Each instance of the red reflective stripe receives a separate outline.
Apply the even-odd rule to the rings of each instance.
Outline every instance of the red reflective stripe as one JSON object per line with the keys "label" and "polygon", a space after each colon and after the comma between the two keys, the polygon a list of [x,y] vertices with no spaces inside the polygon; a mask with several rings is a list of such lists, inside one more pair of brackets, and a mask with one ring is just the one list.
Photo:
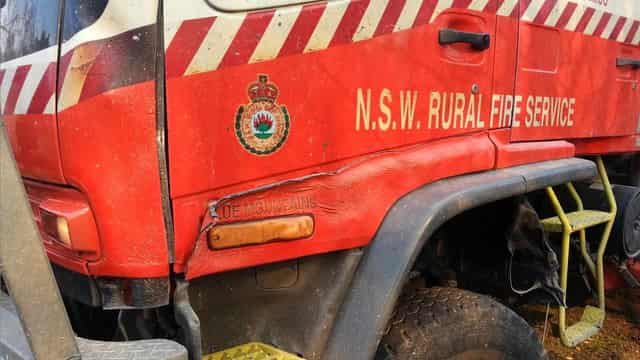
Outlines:
{"label": "red reflective stripe", "polygon": [[68,53],[61,57],[58,71],[57,90],[57,94],[60,94],[61,92],[62,87],[66,78],[66,76],[74,50],[70,50]]}
{"label": "red reflective stripe", "polygon": [[247,15],[232,42],[226,52],[221,62],[219,68],[223,67],[243,64],[247,64],[256,47],[273,17],[275,10],[252,13]]}
{"label": "red reflective stripe", "polygon": [[496,2],[496,12],[501,8],[505,0],[495,0]]}
{"label": "red reflective stripe", "polygon": [[627,43],[631,43],[637,31],[640,26],[640,21],[637,20],[636,19],[631,27],[629,32],[624,42]]}
{"label": "red reflective stripe", "polygon": [[26,65],[22,65],[17,68],[8,94],[4,111],[4,114],[14,114],[16,104],[21,90],[23,86],[31,66],[30,64]]}
{"label": "red reflective stripe", "polygon": [[583,14],[575,30],[575,32],[584,32],[584,31],[595,12],[595,9],[591,8],[587,8],[585,12]]}
{"label": "red reflective stripe", "polygon": [[429,23],[438,2],[438,0],[424,0],[419,10],[415,20],[413,26],[420,26]]}
{"label": "red reflective stripe", "polygon": [[497,0],[489,0],[485,5],[485,6],[476,11],[486,12],[491,14],[495,14],[497,10],[496,6],[497,4]]}
{"label": "red reflective stripe", "polygon": [[169,78],[183,75],[205,38],[216,18],[207,18],[184,21],[180,26],[166,51],[166,76]]}
{"label": "red reflective stripe", "polygon": [[351,43],[353,37],[371,0],[362,0],[360,1],[350,1],[344,15],[341,20],[331,41],[329,46],[332,46],[342,44]]}
{"label": "red reflective stripe", "polygon": [[526,11],[530,4],[532,0],[520,0],[518,5],[514,8],[511,14],[512,18],[514,16],[522,17]]}
{"label": "red reflective stripe", "polygon": [[452,8],[468,8],[472,1],[473,0],[454,0],[453,5],[452,3]]}
{"label": "red reflective stripe", "polygon": [[599,22],[593,34],[593,36],[601,36],[608,23],[612,16],[612,14],[610,13],[604,13]]}
{"label": "red reflective stripe", "polygon": [[549,15],[556,4],[558,0],[546,0],[533,20],[534,23],[539,24],[544,24],[546,21]]}
{"label": "red reflective stripe", "polygon": [[51,62],[48,66],[35,91],[27,112],[30,114],[39,114],[44,113],[47,104],[54,94],[55,89],[57,64],[56,62]]}
{"label": "red reflective stripe", "polygon": [[278,56],[282,56],[298,54],[303,52],[321,17],[326,7],[326,3],[304,5],[302,9],[282,47],[279,52]]}
{"label": "red reflective stripe", "polygon": [[577,3],[568,3],[560,17],[555,27],[563,29],[567,24],[571,18],[574,12],[577,7]]}
{"label": "red reflective stripe", "polygon": [[620,17],[616,23],[616,26],[615,24],[614,28],[609,37],[609,39],[614,40],[616,40],[620,33],[627,19],[624,17]]}
{"label": "red reflective stripe", "polygon": [[374,36],[377,36],[393,32],[393,30],[399,18],[403,8],[407,0],[390,0],[375,31]]}

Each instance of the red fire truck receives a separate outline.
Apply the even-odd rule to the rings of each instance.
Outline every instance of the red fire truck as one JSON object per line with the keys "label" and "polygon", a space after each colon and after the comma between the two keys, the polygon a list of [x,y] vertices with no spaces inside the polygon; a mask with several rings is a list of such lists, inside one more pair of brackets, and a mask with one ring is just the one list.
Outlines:
{"label": "red fire truck", "polygon": [[[532,328],[505,305],[535,300],[558,308],[559,334],[564,344],[574,346],[600,330],[605,314],[605,277],[638,286],[632,260],[640,251],[640,103],[640,3],[632,0],[0,0],[0,114],[43,243],[75,334],[85,339],[126,342],[164,338],[183,344],[192,359],[302,358],[312,360],[480,358],[538,359],[547,356]],[[597,299],[576,325],[565,322],[565,310],[572,302],[568,282],[584,288]],[[5,283],[10,293],[18,278]]]}

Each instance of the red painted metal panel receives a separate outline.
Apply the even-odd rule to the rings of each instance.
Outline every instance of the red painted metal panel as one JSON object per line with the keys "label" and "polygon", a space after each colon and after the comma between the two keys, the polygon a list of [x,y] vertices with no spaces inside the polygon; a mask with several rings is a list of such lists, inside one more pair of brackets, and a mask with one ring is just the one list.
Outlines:
{"label": "red painted metal panel", "polygon": [[635,133],[639,111],[637,92],[633,90],[637,83],[636,73],[627,68],[616,67],[616,57],[639,58],[638,47],[611,40],[612,35],[602,36],[607,26],[613,32],[622,26],[616,19],[616,24],[610,24],[613,16],[605,11],[595,27],[591,24],[593,35],[583,34],[596,11],[591,8],[585,10],[574,32],[563,29],[575,8],[568,5],[554,28],[524,22],[520,22],[516,95],[521,97],[519,104],[520,112],[513,120],[512,140],[519,141],[597,137],[618,137]]}
{"label": "red painted metal panel", "polygon": [[153,81],[114,90],[105,95],[96,96],[58,113],[64,173],[69,183],[86,195],[95,216],[102,249],[101,258],[88,264],[89,273],[99,276],[146,277],[166,276],[169,272],[167,243],[162,213],[160,183],[156,143],[155,89]]}
{"label": "red painted metal panel", "polygon": [[494,146],[485,134],[477,134],[438,141],[433,143],[397,149],[392,152],[383,152],[368,158],[353,159],[340,166],[326,166],[324,174],[301,182],[294,182],[265,191],[229,200],[218,205],[219,219],[213,219],[206,215],[201,227],[205,228],[211,223],[225,223],[292,214],[308,214],[313,216],[315,223],[314,234],[309,238],[285,242],[277,242],[254,246],[212,251],[206,246],[206,232],[199,233],[202,215],[208,201],[225,193],[217,190],[218,196],[202,194],[190,199],[178,199],[175,203],[176,229],[189,228],[189,237],[198,239],[193,253],[187,265],[187,279],[208,274],[337,250],[366,245],[373,237],[385,214],[398,198],[421,185],[440,179],[466,173],[488,170],[494,166]]}
{"label": "red painted metal panel", "polygon": [[[639,48],[616,41],[625,28],[627,43],[633,40],[640,24],[622,17],[612,24],[613,15],[605,11],[596,24],[589,24],[600,15],[590,8],[580,15],[574,32],[564,29],[578,9],[574,3],[567,4],[561,14],[552,12],[559,1],[490,1],[485,9],[468,10],[479,2],[424,0],[409,17],[408,0],[391,0],[383,5],[369,0],[352,0],[348,4],[333,2],[232,15],[222,13],[200,18],[193,14],[177,25],[166,50],[170,177],[175,219],[177,271],[189,270],[190,277],[367,244],[389,206],[400,196],[429,181],[453,175],[573,155],[573,145],[553,139],[571,139],[580,154],[634,151],[640,103],[637,90],[638,71],[614,66],[616,57],[639,58]],[[103,247],[100,259],[65,259],[66,254],[52,253],[55,261],[97,276],[160,277],[168,273],[167,248],[161,209],[155,121],[154,62],[155,27],[145,26],[69,49],[60,60],[59,104],[60,140],[53,115],[42,115],[53,94],[56,63],[49,64],[31,99],[27,115],[5,117],[11,138],[23,175],[63,183],[62,164],[69,184],[81,190],[94,210]],[[203,220],[231,222],[299,212],[312,214],[318,227],[311,239],[211,252],[198,239]],[[285,140],[271,153],[258,156],[248,151],[238,124],[258,93],[266,96],[280,115],[267,121],[287,121]],[[485,51],[475,51],[466,44],[439,45],[438,32],[444,28],[491,34],[491,47]],[[207,203],[260,186],[320,172],[328,175],[254,194],[247,194],[221,203],[222,219],[207,218]],[[23,64],[10,87],[7,110],[14,111],[29,70]],[[263,78],[271,87],[248,96],[247,87]],[[231,17],[240,25],[235,32],[217,25]],[[492,135],[495,146],[488,139],[486,130],[512,126]],[[509,120],[519,101],[521,119]],[[558,17],[554,28],[544,25],[551,16]],[[203,67],[188,69],[195,60],[205,63]],[[257,48],[269,55],[255,59]],[[583,34],[590,27],[594,36]],[[64,162],[58,155],[60,145]]]}
{"label": "red painted metal panel", "polygon": [[59,141],[55,114],[24,114],[22,115],[4,115],[3,118],[21,175],[28,178],[37,179],[53,183],[66,183],[62,171],[59,147]]}
{"label": "red painted metal panel", "polygon": [[561,140],[549,141],[523,142],[510,143],[511,132],[510,128],[491,131],[488,135],[496,147],[496,163],[495,167],[499,169],[511,167],[524,164],[573,157],[575,154],[575,146],[569,142]]}
{"label": "red painted metal panel", "polygon": [[640,137],[636,135],[631,135],[629,136],[610,137],[598,138],[589,138],[572,140],[576,148],[576,154],[585,156],[590,155],[610,154],[621,153],[636,152],[638,148],[638,144],[640,140]]}
{"label": "red painted metal panel", "polygon": [[[176,241],[176,271],[184,271],[193,251],[207,203],[233,193],[321,171],[332,171],[355,162],[369,171],[327,178],[330,186],[314,180],[322,194],[312,196],[319,209],[309,210],[315,217],[318,230],[311,239],[210,253],[208,249],[197,250],[189,265],[190,276],[226,270],[363,245],[370,240],[385,211],[401,195],[420,185],[449,174],[470,172],[492,167],[494,148],[484,134],[427,146],[432,141],[451,136],[478,133],[491,126],[489,104],[492,92],[495,50],[475,51],[465,44],[442,46],[438,43],[438,30],[445,28],[489,33],[497,44],[495,5],[490,3],[485,13],[459,9],[447,9],[432,24],[354,42],[353,37],[369,2],[357,1],[348,6],[327,49],[298,55],[304,48],[313,31],[302,27],[301,17],[315,26],[327,4],[316,4],[303,7],[290,32],[298,41],[285,39],[280,55],[276,60],[242,65],[222,62],[217,70],[167,79],[167,111],[169,115],[169,156]],[[288,137],[283,146],[270,155],[256,156],[245,150],[236,136],[235,120],[239,107],[248,103],[247,86],[256,82],[258,74],[267,74],[269,83],[278,87],[277,105],[286,107],[291,122]],[[429,121],[432,92],[437,93],[442,102],[455,102],[456,96],[471,99],[474,83],[477,87],[471,112],[465,105],[463,117],[483,122],[466,125],[453,119],[446,104]],[[382,13],[372,35],[388,32],[399,16],[393,2]],[[477,156],[481,161],[457,160],[446,161],[445,148],[455,157],[470,149],[466,143],[479,145]],[[287,193],[284,189],[238,201],[280,201]],[[225,56],[236,56],[237,43],[254,15],[249,14]],[[422,15],[428,23],[436,4],[428,1],[417,14],[416,26]],[[501,48],[508,63],[514,64],[513,42]],[[371,214],[371,206],[353,207],[376,198],[375,220],[363,219]],[[414,106],[412,126],[408,122],[401,104]],[[399,177],[392,169],[415,170]],[[403,155],[416,162],[407,167]],[[380,194],[368,199],[374,186]],[[363,110],[359,106],[368,107],[367,126]],[[243,52],[243,62],[248,62],[248,52]],[[417,143],[415,150],[405,146]],[[433,5],[426,16],[427,5]]]}

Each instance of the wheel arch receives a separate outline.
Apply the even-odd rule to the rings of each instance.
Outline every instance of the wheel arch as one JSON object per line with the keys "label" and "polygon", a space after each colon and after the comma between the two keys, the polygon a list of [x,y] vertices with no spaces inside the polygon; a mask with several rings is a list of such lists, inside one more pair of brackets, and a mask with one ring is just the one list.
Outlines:
{"label": "wheel arch", "polygon": [[496,201],[567,182],[589,179],[596,175],[596,165],[588,159],[568,158],[455,177],[428,184],[400,198],[387,213],[373,240],[366,249],[338,315],[322,358],[333,360],[352,360],[372,358],[399,296],[408,273],[420,252],[433,233],[448,220],[467,210]]}

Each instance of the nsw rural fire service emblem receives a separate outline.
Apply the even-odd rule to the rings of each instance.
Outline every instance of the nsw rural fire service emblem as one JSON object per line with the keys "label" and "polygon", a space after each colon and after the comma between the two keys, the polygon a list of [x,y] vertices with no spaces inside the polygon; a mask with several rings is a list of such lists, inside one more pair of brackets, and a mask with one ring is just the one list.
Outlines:
{"label": "nsw rural fire service emblem", "polygon": [[236,116],[235,125],[235,129],[237,137],[244,149],[253,154],[258,155],[268,155],[278,150],[284,143],[288,137],[290,122],[288,111],[284,105],[277,104],[276,101],[279,91],[275,84],[268,82],[268,75],[260,74],[258,77],[258,81],[249,85],[247,92],[251,103],[239,107]]}

